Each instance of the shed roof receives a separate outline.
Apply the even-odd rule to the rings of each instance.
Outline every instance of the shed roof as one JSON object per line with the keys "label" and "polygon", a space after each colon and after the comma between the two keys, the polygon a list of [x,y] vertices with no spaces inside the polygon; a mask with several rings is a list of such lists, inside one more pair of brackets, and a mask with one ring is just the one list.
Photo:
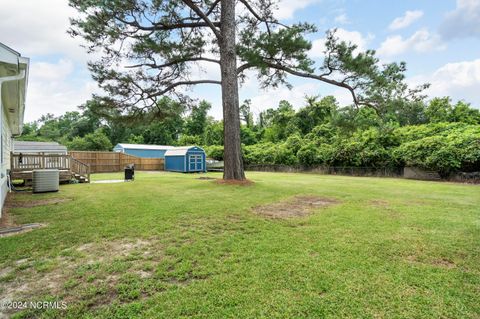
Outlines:
{"label": "shed roof", "polygon": [[67,153],[67,147],[60,144],[56,142],[46,142],[24,141],[20,141],[14,140],[13,145],[13,151],[17,153],[40,152],[58,152]]}
{"label": "shed roof", "polygon": [[160,145],[139,144],[134,144],[120,143],[116,145],[115,148],[120,147],[121,147],[125,149],[133,149],[152,150],[168,150],[174,148],[174,146]]}
{"label": "shed roof", "polygon": [[179,156],[186,155],[186,154],[189,150],[193,148],[197,148],[203,151],[204,151],[203,149],[197,146],[183,146],[181,147],[175,147],[166,151],[165,154],[165,156]]}

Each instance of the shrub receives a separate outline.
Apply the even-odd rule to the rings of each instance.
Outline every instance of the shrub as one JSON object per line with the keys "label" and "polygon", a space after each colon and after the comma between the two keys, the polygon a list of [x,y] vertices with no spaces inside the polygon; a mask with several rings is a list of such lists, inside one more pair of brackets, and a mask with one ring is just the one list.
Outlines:
{"label": "shrub", "polygon": [[480,131],[476,125],[469,128],[462,127],[448,131],[447,135],[440,134],[404,143],[394,150],[394,157],[400,162],[408,166],[417,166],[425,169],[437,171],[442,177],[446,177],[455,170],[479,170],[480,156]]}
{"label": "shrub", "polygon": [[244,151],[244,160],[245,164],[275,164],[275,151],[276,145],[272,143],[266,142],[268,143],[254,144],[256,145],[245,146]]}
{"label": "shrub", "polygon": [[304,142],[300,134],[294,134],[290,136],[286,139],[285,146],[289,149],[296,155],[301,148],[303,146]]}
{"label": "shrub", "polygon": [[223,160],[224,156],[224,146],[220,145],[213,145],[204,147],[207,157],[212,158],[219,161]]}
{"label": "shrub", "polygon": [[285,165],[294,165],[298,163],[298,160],[293,151],[284,144],[280,145],[273,149],[274,153],[274,164]]}
{"label": "shrub", "polygon": [[95,132],[87,134],[83,137],[76,137],[71,141],[66,143],[66,145],[69,150],[88,151],[110,151],[113,147],[109,139],[105,134],[102,129],[97,129]]}
{"label": "shrub", "polygon": [[306,166],[312,166],[318,163],[318,153],[317,146],[313,143],[309,143],[300,148],[300,149],[297,154],[299,163]]}

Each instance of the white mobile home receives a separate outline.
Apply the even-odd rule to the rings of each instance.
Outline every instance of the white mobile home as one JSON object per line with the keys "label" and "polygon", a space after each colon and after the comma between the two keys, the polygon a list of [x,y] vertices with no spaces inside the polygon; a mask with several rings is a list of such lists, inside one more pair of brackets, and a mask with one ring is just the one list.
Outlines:
{"label": "white mobile home", "polygon": [[0,106],[1,110],[0,131],[1,135],[0,142],[0,207],[3,208],[3,204],[8,191],[7,178],[10,167],[10,153],[12,149],[12,138],[21,134],[23,124],[29,64],[29,59],[21,56],[18,52],[0,43]]}
{"label": "white mobile home", "polygon": [[49,154],[66,155],[68,154],[67,147],[56,142],[47,142],[25,141],[21,141],[13,140],[13,153],[22,154]]}

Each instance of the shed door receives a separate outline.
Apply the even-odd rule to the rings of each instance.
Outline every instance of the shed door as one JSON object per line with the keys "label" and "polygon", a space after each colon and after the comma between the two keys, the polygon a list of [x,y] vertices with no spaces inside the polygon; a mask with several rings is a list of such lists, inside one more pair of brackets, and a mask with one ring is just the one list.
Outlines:
{"label": "shed door", "polygon": [[202,155],[190,155],[189,158],[189,170],[192,171],[203,171],[203,166]]}

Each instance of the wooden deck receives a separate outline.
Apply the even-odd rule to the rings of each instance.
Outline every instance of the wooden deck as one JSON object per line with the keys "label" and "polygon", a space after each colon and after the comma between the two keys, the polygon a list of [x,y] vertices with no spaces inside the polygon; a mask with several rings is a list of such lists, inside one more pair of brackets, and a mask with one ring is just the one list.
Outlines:
{"label": "wooden deck", "polygon": [[11,153],[10,159],[11,161],[11,168],[10,172],[12,180],[19,180],[32,181],[33,170],[42,169],[58,169],[60,173],[60,181],[64,182],[74,179],[78,180],[80,182],[90,182],[90,166],[68,155],[48,154],[23,154]]}

